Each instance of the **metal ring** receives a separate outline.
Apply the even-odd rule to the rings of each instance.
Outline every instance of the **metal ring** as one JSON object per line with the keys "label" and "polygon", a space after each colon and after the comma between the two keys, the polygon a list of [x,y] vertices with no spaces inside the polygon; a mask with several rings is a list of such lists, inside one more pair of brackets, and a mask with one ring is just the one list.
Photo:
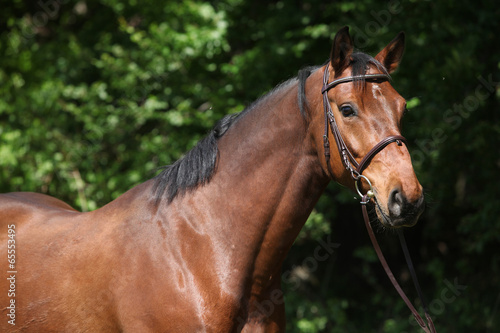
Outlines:
{"label": "metal ring", "polygon": [[367,193],[367,195],[369,198],[373,198],[375,194],[371,183],[367,177],[363,175],[360,174],[357,178],[355,182],[355,187],[357,192],[362,199],[364,195],[360,192],[360,190],[358,186],[358,181],[362,178],[367,182],[370,188]]}

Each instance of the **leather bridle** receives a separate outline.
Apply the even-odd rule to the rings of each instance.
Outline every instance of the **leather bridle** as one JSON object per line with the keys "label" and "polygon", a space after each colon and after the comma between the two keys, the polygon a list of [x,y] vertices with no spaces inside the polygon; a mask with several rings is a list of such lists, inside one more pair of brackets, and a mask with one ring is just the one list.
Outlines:
{"label": "leather bridle", "polygon": [[395,135],[387,137],[374,146],[364,157],[359,164],[348,148],[343,139],[336,122],[329,101],[327,92],[339,84],[361,80],[372,82],[390,81],[390,76],[386,74],[366,74],[363,76],[351,76],[338,79],[328,83],[329,75],[328,65],[326,64],[323,79],[323,87],[321,91],[323,96],[323,102],[325,117],[325,129],[323,138],[324,143],[326,163],[332,177],[333,175],[330,169],[330,148],[328,136],[328,127],[329,127],[335,139],[342,162],[345,167],[350,173],[352,178],[357,182],[362,178],[366,180],[371,185],[368,180],[362,173],[373,157],[391,143],[396,142],[400,147],[406,140],[402,135]]}
{"label": "leather bridle", "polygon": [[[355,186],[358,193],[362,198],[361,202],[363,215],[366,227],[372,243],[379,259],[388,277],[396,290],[413,314],[416,320],[423,330],[428,333],[436,333],[435,328],[420,287],[406,243],[402,230],[398,228],[398,233],[405,257],[414,283],[423,306],[427,323],[425,323],[398,283],[388,265],[377,241],[371,226],[366,206],[375,196],[375,192],[369,179],[362,174],[374,156],[390,144],[396,142],[401,147],[403,142],[407,144],[405,137],[398,135],[388,136],[377,144],[364,156],[362,160],[358,163],[348,148],[340,132],[334,117],[328,96],[328,91],[340,84],[361,80],[371,82],[381,82],[390,80],[389,74],[369,74],[354,76],[340,78],[328,83],[329,75],[329,65],[327,64],[324,71],[322,92],[325,117],[325,129],[323,138],[325,159],[330,176],[333,177],[333,173],[330,165],[330,146],[328,136],[328,129],[329,127],[335,140],[344,167],[350,172],[351,176],[355,182]],[[369,184],[369,189],[366,194],[362,194],[358,183],[362,178]]]}

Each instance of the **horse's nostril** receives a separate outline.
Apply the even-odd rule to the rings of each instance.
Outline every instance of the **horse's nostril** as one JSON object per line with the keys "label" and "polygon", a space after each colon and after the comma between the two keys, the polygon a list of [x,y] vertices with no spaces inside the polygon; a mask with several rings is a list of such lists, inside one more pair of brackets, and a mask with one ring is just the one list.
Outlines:
{"label": "horse's nostril", "polygon": [[413,201],[410,201],[403,191],[399,188],[395,188],[390,192],[387,205],[390,222],[391,225],[396,227],[407,226],[411,226],[415,224],[423,211],[425,206],[424,201],[423,195],[421,195]]}
{"label": "horse's nostril", "polygon": [[391,216],[398,217],[401,215],[404,203],[404,198],[402,194],[399,189],[394,189],[390,194],[388,205],[389,211]]}

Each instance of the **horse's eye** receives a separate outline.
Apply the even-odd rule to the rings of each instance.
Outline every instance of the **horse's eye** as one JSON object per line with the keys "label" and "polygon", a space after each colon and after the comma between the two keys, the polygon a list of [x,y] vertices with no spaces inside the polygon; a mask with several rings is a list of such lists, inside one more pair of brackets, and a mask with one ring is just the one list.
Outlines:
{"label": "horse's eye", "polygon": [[340,107],[340,111],[344,117],[350,117],[355,115],[356,114],[353,108],[349,105],[345,105]]}

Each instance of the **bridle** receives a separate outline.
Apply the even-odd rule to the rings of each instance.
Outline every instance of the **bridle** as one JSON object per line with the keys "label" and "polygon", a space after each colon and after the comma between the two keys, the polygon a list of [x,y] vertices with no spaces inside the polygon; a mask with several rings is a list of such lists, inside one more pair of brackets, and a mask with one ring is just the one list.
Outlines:
{"label": "bridle", "polygon": [[[427,323],[425,323],[398,283],[388,265],[377,241],[371,226],[366,206],[375,196],[375,192],[369,179],[362,174],[374,156],[390,144],[396,142],[398,146],[402,146],[403,141],[407,145],[406,139],[400,135],[395,135],[389,136],[379,142],[362,158],[361,162],[358,163],[348,148],[343,139],[335,120],[328,96],[328,91],[340,84],[362,80],[370,82],[381,82],[390,80],[389,74],[369,74],[354,76],[340,78],[328,83],[329,75],[329,65],[327,64],[324,71],[322,92],[325,117],[325,129],[323,138],[325,159],[330,176],[334,176],[330,164],[330,146],[328,136],[328,128],[329,128],[335,140],[343,165],[350,173],[353,180],[354,180],[356,189],[361,198],[362,211],[366,227],[372,243],[379,259],[386,273],[394,287],[411,311],[418,323],[425,332],[432,333],[436,332],[420,287],[406,243],[403,232],[398,228],[398,234],[408,266],[418,294],[421,300],[424,310]],[[362,194],[358,183],[361,179],[365,180],[369,185],[369,189],[366,194]]]}
{"label": "bridle", "polygon": [[325,117],[325,126],[323,138],[324,146],[324,152],[327,166],[332,177],[333,174],[330,168],[330,146],[328,136],[328,127],[329,127],[335,139],[342,162],[345,168],[350,172],[351,176],[355,182],[358,193],[362,196],[358,186],[358,182],[362,177],[370,186],[369,196],[373,197],[374,193],[370,182],[367,177],[363,176],[362,173],[373,157],[391,143],[396,142],[400,147],[406,140],[404,137],[399,135],[388,136],[373,147],[364,157],[359,164],[348,148],[343,139],[336,122],[329,101],[327,92],[338,85],[343,83],[352,82],[358,80],[363,80],[371,82],[378,82],[390,80],[390,76],[386,74],[366,74],[363,76],[351,76],[338,79],[328,83],[329,75],[328,65],[326,64],[323,79],[323,86],[321,91],[323,96],[323,102]]}

